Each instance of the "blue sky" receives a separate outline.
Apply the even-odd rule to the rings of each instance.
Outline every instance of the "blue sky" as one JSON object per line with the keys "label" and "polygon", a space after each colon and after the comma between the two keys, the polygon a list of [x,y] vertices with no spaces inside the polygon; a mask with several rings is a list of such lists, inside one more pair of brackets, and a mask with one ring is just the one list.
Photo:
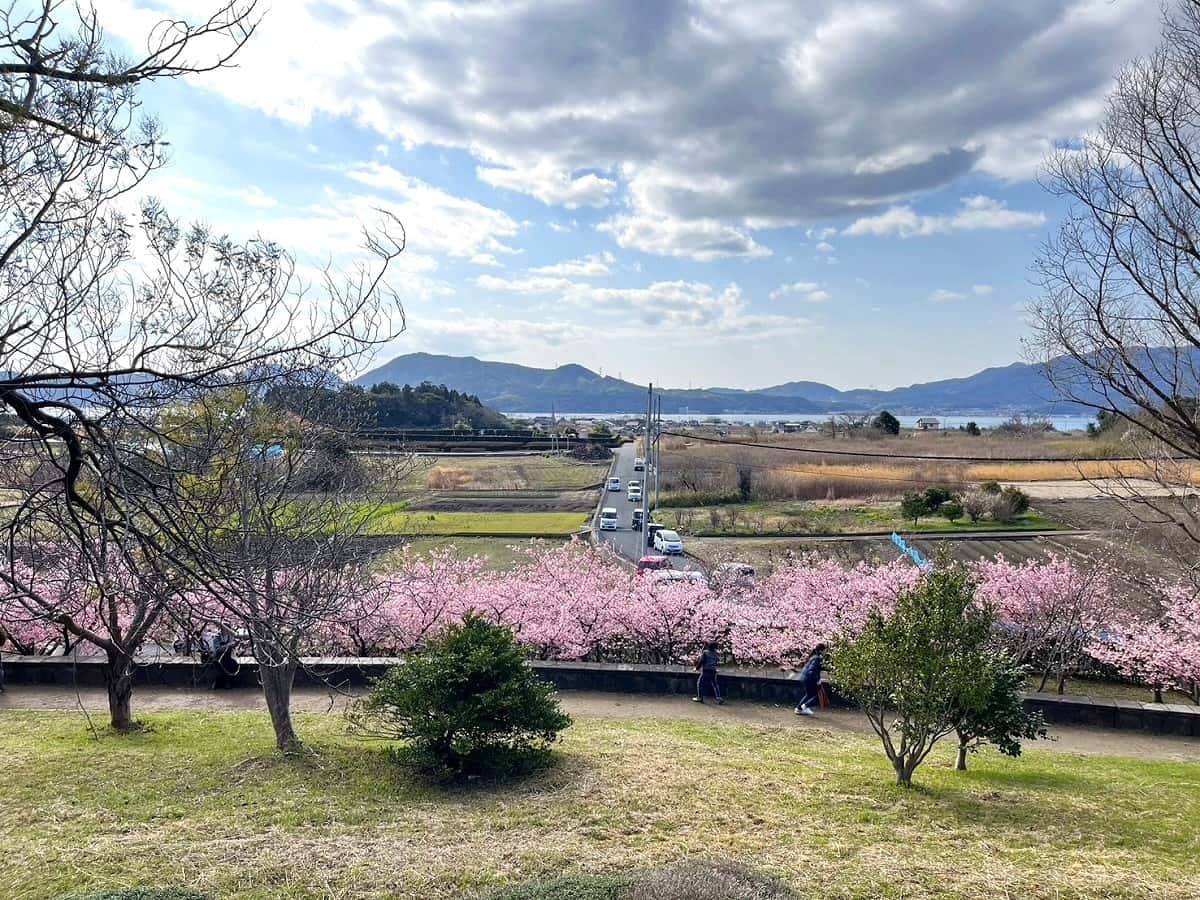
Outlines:
{"label": "blue sky", "polygon": [[[275,0],[236,69],[154,86],[142,98],[167,129],[174,162],[151,185],[172,211],[244,237],[261,232],[311,262],[353,260],[360,230],[384,207],[404,221],[409,248],[389,280],[404,301],[408,331],[375,359],[418,349],[544,366],[576,362],[636,381],[673,385],[755,387],[803,378],[848,387],[887,387],[965,374],[1022,358],[1023,305],[1034,296],[1029,264],[1064,209],[1035,182],[1040,159],[1094,127],[1121,62],[1154,46],[1159,26],[1144,0],[765,2],[470,3],[373,0]],[[137,46],[165,10],[196,16],[198,0],[103,0],[97,5],[111,35]]]}

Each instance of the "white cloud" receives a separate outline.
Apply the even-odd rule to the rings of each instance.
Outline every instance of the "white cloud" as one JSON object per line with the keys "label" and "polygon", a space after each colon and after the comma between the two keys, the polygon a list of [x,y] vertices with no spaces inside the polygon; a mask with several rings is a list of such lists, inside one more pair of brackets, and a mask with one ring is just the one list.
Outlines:
{"label": "white cloud", "polygon": [[[318,116],[341,117],[405,145],[456,148],[472,154],[484,180],[563,206],[603,206],[626,187],[634,216],[748,229],[878,212],[977,170],[1001,178],[1028,178],[1043,150],[1094,125],[1119,64],[1157,41],[1158,21],[1138,3],[1101,0],[1015,0],[1011,3],[811,0],[798,15],[794,3],[774,0],[744,5],[663,0],[607,6],[602,17],[584,3],[484,4],[459,0],[415,4],[392,0],[289,3],[269,13],[235,68],[200,76],[195,82],[289,122],[308,123]],[[195,15],[193,0],[100,0],[102,22],[137,48],[164,11]]]}
{"label": "white cloud", "polygon": [[858,219],[845,229],[843,233],[852,236],[897,236],[904,238],[969,231],[1041,227],[1047,219],[1043,213],[1009,210],[1002,201],[981,195],[962,198],[960,210],[952,215],[920,215],[909,206],[894,206],[882,213]]}
{"label": "white cloud", "polygon": [[469,258],[481,253],[511,253],[515,251],[503,241],[518,234],[520,227],[507,213],[450,193],[404,173],[389,165],[373,161],[351,165],[342,171],[348,179],[382,192],[376,204],[398,217],[406,226],[410,246],[419,251],[444,252],[452,256]]}
{"label": "white cloud", "polygon": [[820,287],[817,282],[795,282],[784,284],[769,293],[770,300],[776,300],[791,296],[795,296],[809,303],[822,303],[831,299],[831,295]]}
{"label": "white cloud", "polygon": [[569,224],[565,224],[554,221],[548,222],[548,227],[553,231],[559,233],[568,233],[576,230],[577,224],[573,219]]}
{"label": "white cloud", "polygon": [[756,258],[770,255],[771,251],[759,244],[746,232],[710,219],[689,221],[658,217],[625,214],[617,216],[597,226],[598,230],[610,234],[620,247],[653,254],[688,258],[700,262],[707,262],[726,257]]}
{"label": "white cloud", "polygon": [[821,253],[828,255],[832,254],[835,250],[834,246],[825,241],[822,241],[816,245],[816,250]]}
{"label": "white cloud", "polygon": [[944,289],[937,289],[929,295],[928,300],[932,302],[939,303],[951,302],[964,299],[966,295],[960,292]]}
{"label": "white cloud", "polygon": [[977,284],[972,286],[972,293],[977,296],[987,296],[992,294],[995,290],[993,286],[986,284]]}
{"label": "white cloud", "polygon": [[605,251],[599,254],[593,254],[580,259],[568,260],[549,265],[533,267],[528,270],[530,274],[572,277],[600,277],[609,275],[611,271],[610,267],[617,261],[615,257],[611,252]]}
{"label": "white cloud", "polygon": [[553,163],[542,162],[531,167],[515,168],[477,167],[477,178],[493,186],[531,195],[548,205],[562,206],[568,209],[575,209],[581,206],[601,207],[607,205],[610,196],[617,188],[616,182],[591,173],[578,176],[557,169]]}
{"label": "white cloud", "polygon": [[503,264],[492,253],[476,253],[470,258],[470,262],[475,265],[482,266],[503,268]]}

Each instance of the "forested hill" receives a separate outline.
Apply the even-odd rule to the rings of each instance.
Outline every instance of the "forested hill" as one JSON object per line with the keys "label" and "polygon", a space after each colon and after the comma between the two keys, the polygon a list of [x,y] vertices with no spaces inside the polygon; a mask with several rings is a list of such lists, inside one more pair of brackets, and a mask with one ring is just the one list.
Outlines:
{"label": "forested hill", "polygon": [[[506,427],[509,423],[503,415],[483,405],[477,396],[426,381],[415,386],[380,382],[368,388],[351,385],[322,392],[317,403],[318,416],[363,428],[451,428],[464,424],[474,429]],[[285,395],[276,394],[273,399],[282,406],[298,411]],[[305,407],[312,414],[311,391],[305,391]]]}

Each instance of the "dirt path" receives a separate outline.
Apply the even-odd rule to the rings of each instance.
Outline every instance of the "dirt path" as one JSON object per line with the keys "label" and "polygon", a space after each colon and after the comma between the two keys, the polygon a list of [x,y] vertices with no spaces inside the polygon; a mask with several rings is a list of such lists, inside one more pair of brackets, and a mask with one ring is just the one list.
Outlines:
{"label": "dirt path", "polygon": [[[827,711],[814,718],[798,718],[790,708],[764,704],[732,702],[722,706],[693,704],[687,697],[579,692],[563,692],[561,696],[564,709],[575,717],[629,719],[657,718],[863,733],[869,733],[869,726],[860,714],[850,711]],[[1200,740],[1135,732],[1076,727],[1056,727],[1050,730],[1054,741],[1029,745],[1029,752],[1060,752],[1110,755],[1200,763]],[[162,688],[138,688],[134,696],[135,710],[158,711],[199,710],[204,711],[265,710],[261,693],[250,690],[220,692]],[[73,691],[47,686],[10,685],[6,693],[0,693],[0,729],[4,710],[73,710],[81,704],[90,711],[106,708],[106,693],[98,689],[84,689],[78,695]],[[322,690],[298,689],[293,698],[294,709],[311,712],[339,712],[348,698]]]}

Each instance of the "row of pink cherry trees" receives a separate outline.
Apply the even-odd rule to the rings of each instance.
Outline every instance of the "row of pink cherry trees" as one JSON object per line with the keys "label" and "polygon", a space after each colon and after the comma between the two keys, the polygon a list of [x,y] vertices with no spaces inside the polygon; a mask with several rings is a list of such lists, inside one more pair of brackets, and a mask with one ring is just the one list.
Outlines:
{"label": "row of pink cherry trees", "polygon": [[[908,561],[846,568],[829,560],[798,560],[750,584],[723,588],[642,578],[584,543],[528,551],[513,569],[493,573],[479,559],[458,557],[451,551],[408,560],[349,594],[333,616],[296,625],[306,629],[305,650],[311,654],[394,655],[409,652],[471,610],[506,625],[540,658],[660,662],[689,661],[704,643],[717,640],[736,661],[747,664],[790,664],[802,659],[813,645],[856,632],[872,609],[889,609],[899,592],[922,576]],[[1064,558],[1014,564],[1001,559],[975,564],[979,601],[995,605],[1000,623],[997,637],[1012,653],[1058,683],[1090,661],[1106,664],[1155,688],[1188,684],[1200,679],[1200,602],[1192,586],[1159,584],[1133,600],[1118,592],[1113,574],[1103,565],[1081,565]],[[0,595],[0,625],[18,650],[36,653],[80,639],[64,632],[56,611],[86,622],[98,636],[130,634],[129,622],[111,596],[69,573],[40,573],[41,593],[53,601],[31,606],[12,591]],[[227,605],[199,590],[181,590],[164,603],[155,623],[138,638],[167,647],[205,626],[224,623],[241,632]]]}

